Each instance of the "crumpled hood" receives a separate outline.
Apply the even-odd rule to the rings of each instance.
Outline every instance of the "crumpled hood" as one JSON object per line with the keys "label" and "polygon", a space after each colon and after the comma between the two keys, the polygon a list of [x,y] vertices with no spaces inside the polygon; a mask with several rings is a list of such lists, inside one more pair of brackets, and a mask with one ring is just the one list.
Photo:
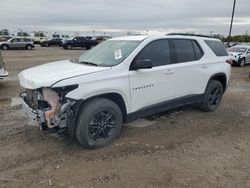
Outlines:
{"label": "crumpled hood", "polygon": [[[74,63],[69,60],[62,60],[64,61],[59,61],[46,64],[27,69],[21,72],[18,76],[20,81],[20,85],[25,88],[30,89],[35,89],[43,87],[49,87],[55,83],[65,79],[74,77],[87,74],[90,74],[106,70],[111,69],[110,67],[102,67],[92,66]],[[74,84],[78,84],[76,83],[71,83]]]}

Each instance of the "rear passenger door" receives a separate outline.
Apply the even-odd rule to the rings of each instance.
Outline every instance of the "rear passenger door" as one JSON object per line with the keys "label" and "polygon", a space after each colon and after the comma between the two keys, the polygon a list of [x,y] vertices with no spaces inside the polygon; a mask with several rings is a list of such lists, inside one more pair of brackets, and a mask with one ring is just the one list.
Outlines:
{"label": "rear passenger door", "polygon": [[19,44],[18,47],[23,48],[25,48],[27,43],[25,38],[20,38]]}
{"label": "rear passenger door", "polygon": [[176,98],[198,94],[200,94],[204,92],[204,87],[206,87],[207,81],[208,80],[206,72],[207,72],[208,65],[204,64],[202,60],[203,52],[197,41],[188,39],[172,39],[171,42],[172,47],[173,51],[173,64],[176,64],[175,68],[176,94]]}

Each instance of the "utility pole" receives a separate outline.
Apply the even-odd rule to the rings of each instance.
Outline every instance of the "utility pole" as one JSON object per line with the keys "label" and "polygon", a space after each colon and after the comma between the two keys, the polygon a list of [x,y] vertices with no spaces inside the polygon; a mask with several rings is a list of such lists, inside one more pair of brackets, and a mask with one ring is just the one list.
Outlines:
{"label": "utility pole", "polygon": [[228,39],[229,38],[231,37],[232,27],[234,16],[235,9],[236,1],[237,0],[234,0],[232,13],[231,20],[230,28],[229,33]]}

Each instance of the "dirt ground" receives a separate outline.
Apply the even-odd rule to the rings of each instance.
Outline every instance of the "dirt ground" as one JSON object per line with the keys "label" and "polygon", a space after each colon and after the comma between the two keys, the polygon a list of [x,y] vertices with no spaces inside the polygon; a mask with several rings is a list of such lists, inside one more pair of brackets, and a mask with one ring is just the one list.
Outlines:
{"label": "dirt ground", "polygon": [[238,188],[250,187],[250,81],[249,77],[250,65],[243,68],[233,67],[230,85],[218,110],[211,113],[205,113],[192,106],[188,106],[138,120],[124,127],[120,138],[108,147],[96,150],[85,150],[75,141],[67,138],[61,139],[39,132],[37,125],[24,114],[19,103],[18,96],[21,91],[17,78],[17,74],[24,69],[56,60],[78,57],[85,50],[63,50],[59,48],[42,48],[38,47],[32,51],[18,50],[3,51],[3,56],[10,75],[8,79],[0,82],[0,187],[10,188],[15,187],[63,187],[76,188],[80,187],[91,188],[118,188],[129,187],[146,188],[157,187],[161,188],[170,187],[217,187]]}

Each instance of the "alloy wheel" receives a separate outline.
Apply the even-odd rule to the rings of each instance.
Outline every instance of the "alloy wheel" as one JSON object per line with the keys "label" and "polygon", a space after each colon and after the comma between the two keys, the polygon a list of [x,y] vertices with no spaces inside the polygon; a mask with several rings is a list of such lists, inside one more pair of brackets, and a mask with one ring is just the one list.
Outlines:
{"label": "alloy wheel", "polygon": [[88,131],[91,138],[95,141],[100,142],[105,140],[111,136],[114,132],[116,123],[114,115],[111,112],[107,111],[101,111],[97,113],[96,113],[91,120],[88,126]]}

